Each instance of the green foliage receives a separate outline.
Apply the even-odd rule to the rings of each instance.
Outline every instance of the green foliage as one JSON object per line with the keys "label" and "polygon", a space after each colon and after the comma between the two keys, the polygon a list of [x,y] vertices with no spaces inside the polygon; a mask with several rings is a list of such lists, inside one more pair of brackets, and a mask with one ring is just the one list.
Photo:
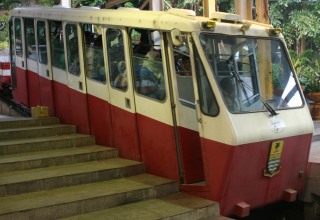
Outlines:
{"label": "green foliage", "polygon": [[279,1],[271,5],[269,15],[270,15],[271,23],[276,27],[282,28],[288,47],[295,48],[297,41],[305,37],[307,38],[307,48],[315,48],[320,51],[320,30],[318,27],[320,20],[320,1],[303,1],[283,0],[279,0]]}
{"label": "green foliage", "polygon": [[[4,30],[2,31],[0,31],[0,51],[9,47],[9,40],[8,29],[8,25],[6,22],[6,26]],[[0,16],[0,21],[7,21],[7,19],[8,19],[6,15],[2,15],[4,16]]]}
{"label": "green foliage", "polygon": [[315,52],[312,50],[307,50],[300,54],[294,51],[290,51],[291,56],[294,67],[298,76],[299,82],[300,80],[301,85],[305,87],[305,93],[316,92],[320,91],[320,63]]}
{"label": "green foliage", "polygon": [[54,0],[38,0],[41,5],[45,6],[50,7],[58,3]]}
{"label": "green foliage", "polygon": [[223,12],[234,13],[235,11],[234,0],[217,0],[218,8],[219,6],[219,11]]}

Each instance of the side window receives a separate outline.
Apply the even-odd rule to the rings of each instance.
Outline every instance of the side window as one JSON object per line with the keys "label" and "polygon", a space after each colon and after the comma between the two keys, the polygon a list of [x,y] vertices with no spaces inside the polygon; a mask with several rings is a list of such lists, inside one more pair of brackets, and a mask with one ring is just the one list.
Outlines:
{"label": "side window", "polygon": [[194,92],[193,81],[191,71],[192,71],[191,66],[189,51],[188,39],[186,34],[182,34],[182,38],[184,42],[182,46],[178,47],[174,47],[174,57],[176,73],[176,77],[178,90],[179,99],[181,104],[188,107],[193,108],[195,108],[195,101]]}
{"label": "side window", "polygon": [[122,90],[127,90],[127,76],[125,58],[124,46],[123,37],[121,30],[112,28],[108,28],[106,32],[107,47],[109,71],[110,82],[112,87]]}
{"label": "side window", "polygon": [[20,57],[24,56],[23,55],[22,38],[22,30],[21,19],[15,18],[14,22],[15,38],[15,43],[14,43],[15,45],[16,55]]}
{"label": "side window", "polygon": [[218,114],[219,112],[219,108],[211,87],[206,74],[205,70],[198,53],[196,47],[194,47],[195,57],[195,63],[197,79],[198,89],[199,87],[200,106],[203,113],[209,115],[214,116]]}
{"label": "side window", "polygon": [[38,46],[39,62],[43,64],[47,64],[48,59],[47,58],[47,52],[46,35],[46,26],[44,21],[37,21],[37,30]]}
{"label": "side window", "polygon": [[35,34],[34,19],[25,19],[25,32],[26,42],[27,54],[27,58],[31,59],[36,61],[37,59],[36,45],[35,38]]}
{"label": "side window", "polygon": [[52,65],[54,66],[63,69],[65,69],[65,59],[64,48],[63,35],[62,22],[58,21],[51,21],[50,24],[50,37],[51,41]]}
{"label": "side window", "polygon": [[67,24],[65,28],[66,40],[67,52],[67,56],[68,72],[71,74],[76,75],[80,75],[80,71],[79,52],[78,36],[77,31],[77,25],[75,24]]}
{"label": "side window", "polygon": [[99,81],[105,83],[106,81],[106,75],[105,70],[104,59],[102,39],[102,27],[98,25],[88,24],[84,24],[83,26],[84,42],[85,42],[84,47],[85,58],[86,66],[85,64],[86,70],[86,74],[88,78]]}
{"label": "side window", "polygon": [[131,39],[133,54],[132,60],[133,60],[134,75],[135,85],[135,89],[137,93],[142,95],[157,100],[162,101],[166,98],[165,89],[163,67],[161,48],[160,41],[161,43],[161,37],[159,31],[139,29],[131,29]]}

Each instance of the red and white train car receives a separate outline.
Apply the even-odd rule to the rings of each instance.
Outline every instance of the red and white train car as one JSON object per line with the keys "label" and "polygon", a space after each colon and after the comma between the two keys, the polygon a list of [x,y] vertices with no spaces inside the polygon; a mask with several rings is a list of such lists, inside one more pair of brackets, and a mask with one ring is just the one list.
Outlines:
{"label": "red and white train car", "polygon": [[10,61],[8,56],[0,56],[0,91],[2,94],[2,95],[6,96],[10,95],[11,91],[11,80],[10,65]]}
{"label": "red and white train car", "polygon": [[194,16],[193,11],[174,9],[162,12],[131,10],[71,9],[57,8],[19,8],[12,10],[10,17],[11,52],[11,67],[14,78],[13,95],[16,100],[30,107],[38,105],[48,106],[50,116],[59,116],[62,122],[76,125],[79,132],[96,136],[98,143],[119,149],[120,156],[144,162],[149,173],[179,180],[181,190],[219,202],[222,214],[244,216],[253,208],[260,207],[281,200],[294,201],[298,192],[303,189],[313,128],[312,120],[294,71],[281,33],[273,27],[243,20],[234,14],[214,13],[208,18]]}

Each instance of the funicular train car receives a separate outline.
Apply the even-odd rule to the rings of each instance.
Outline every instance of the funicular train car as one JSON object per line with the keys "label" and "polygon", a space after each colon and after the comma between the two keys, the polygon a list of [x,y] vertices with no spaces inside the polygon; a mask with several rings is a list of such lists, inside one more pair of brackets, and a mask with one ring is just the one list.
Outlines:
{"label": "funicular train car", "polygon": [[10,18],[11,52],[11,66],[14,77],[13,95],[16,100],[30,107],[41,105],[49,106],[49,115],[59,117],[63,123],[75,124],[79,132],[95,135],[98,143],[119,149],[120,156],[145,162],[147,172],[169,178],[179,180],[181,190],[219,202],[222,215],[246,216],[251,209],[282,200],[293,201],[303,188],[313,128],[313,124],[287,52],[283,37],[279,31],[271,26],[243,20],[234,14],[214,13],[209,18],[197,17],[191,10],[171,9],[165,12],[131,10],[77,9],[55,8],[19,8],[12,10]]}

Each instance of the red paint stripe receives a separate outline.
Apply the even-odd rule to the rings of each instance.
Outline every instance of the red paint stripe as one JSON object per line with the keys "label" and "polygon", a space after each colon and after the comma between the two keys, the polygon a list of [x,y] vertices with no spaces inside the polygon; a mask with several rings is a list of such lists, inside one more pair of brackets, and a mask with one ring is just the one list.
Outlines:
{"label": "red paint stripe", "polygon": [[5,70],[10,70],[10,63],[8,62],[0,62],[0,69]]}

